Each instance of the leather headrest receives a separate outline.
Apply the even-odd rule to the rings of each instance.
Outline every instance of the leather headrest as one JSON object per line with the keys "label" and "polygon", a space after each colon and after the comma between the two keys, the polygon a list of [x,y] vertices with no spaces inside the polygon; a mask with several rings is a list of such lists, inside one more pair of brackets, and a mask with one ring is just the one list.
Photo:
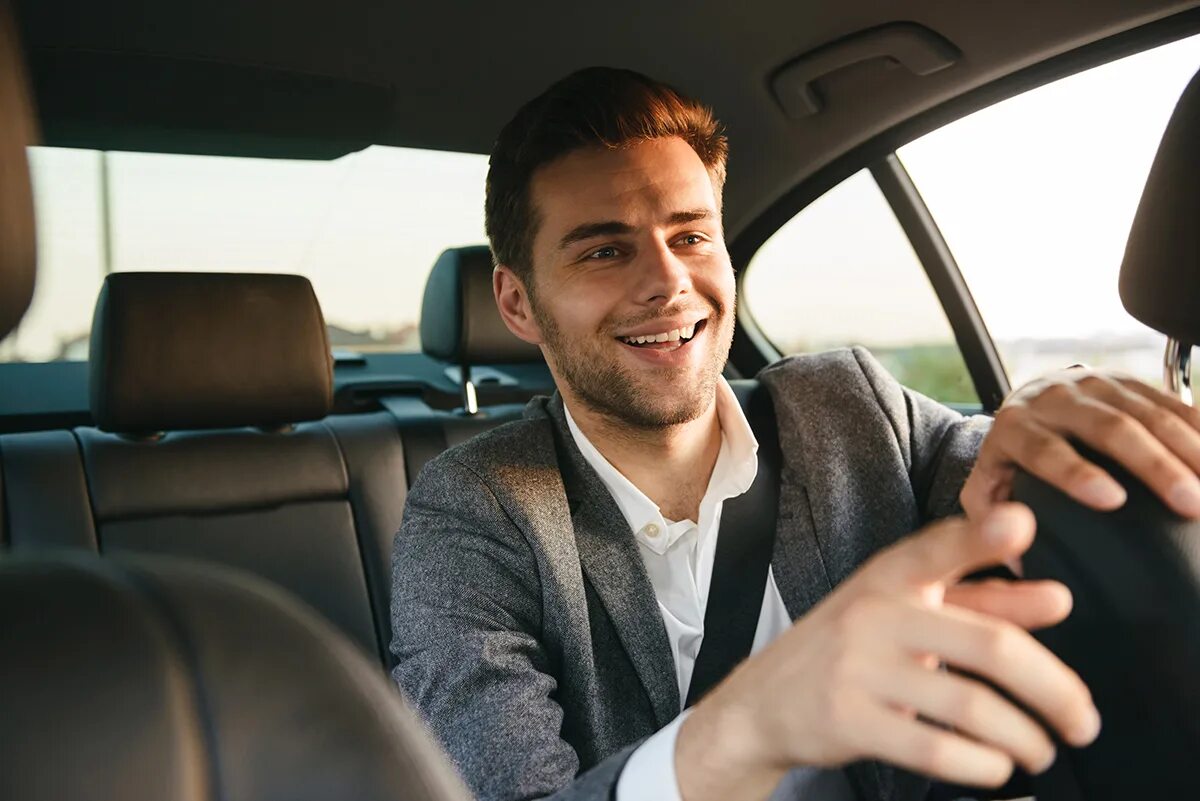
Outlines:
{"label": "leather headrest", "polygon": [[1200,75],[1198,71],[1182,94],[1165,132],[1146,184],[1130,233],[1121,269],[1119,286],[1122,302],[1131,315],[1152,328],[1188,345],[1200,344],[1200,181]]}
{"label": "leather headrest", "polygon": [[394,686],[328,623],[278,587],[246,574],[177,559],[123,558],[85,554],[33,557],[14,553],[0,560],[0,687],[0,740],[4,745],[0,798],[189,801],[200,799],[241,799],[245,801],[468,801],[468,794],[415,714],[403,704]]}
{"label": "leather headrest", "polygon": [[25,147],[36,141],[33,113],[16,29],[7,0],[0,0],[0,339],[9,333],[21,318],[28,306],[33,294],[36,257],[33,200]]}
{"label": "leather headrest", "polygon": [[471,246],[446,249],[438,259],[426,283],[421,314],[420,331],[423,352],[434,358],[468,365],[542,361],[539,348],[519,339],[507,329],[496,306],[492,285],[493,262],[488,246]]}
{"label": "leather headrest", "polygon": [[273,426],[323,418],[332,406],[332,359],[322,312],[308,279],[292,275],[196,273],[114,273],[105,278],[97,303],[90,342],[90,390],[92,415],[98,427],[114,432],[141,432],[245,426]]}

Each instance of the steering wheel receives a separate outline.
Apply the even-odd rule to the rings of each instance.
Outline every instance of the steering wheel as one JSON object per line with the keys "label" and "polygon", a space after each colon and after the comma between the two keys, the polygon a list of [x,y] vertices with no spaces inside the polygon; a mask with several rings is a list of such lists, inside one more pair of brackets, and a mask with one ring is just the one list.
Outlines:
{"label": "steering wheel", "polygon": [[1197,797],[1196,761],[1200,755],[1200,522],[1186,521],[1175,515],[1137,479],[1105,457],[1077,444],[1082,454],[1110,472],[1128,491],[1128,501],[1120,510],[1104,513],[1085,508],[1051,486],[1025,473],[1017,477],[1013,497],[1033,508],[1039,531],[1022,564],[1026,579],[1053,578],[1066,584],[1074,594],[1074,609],[1066,621],[1036,636],[1081,676],[1093,694],[1104,723],[1098,739],[1086,749],[1073,749],[1060,742],[1058,759],[1048,772],[1032,780],[1037,801]]}

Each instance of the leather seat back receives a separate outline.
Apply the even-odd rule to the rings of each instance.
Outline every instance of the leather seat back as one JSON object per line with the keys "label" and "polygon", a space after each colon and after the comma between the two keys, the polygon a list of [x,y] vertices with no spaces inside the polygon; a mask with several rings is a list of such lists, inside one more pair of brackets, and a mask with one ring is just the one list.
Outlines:
{"label": "leather seat back", "polygon": [[99,801],[241,799],[245,801],[466,801],[470,797],[420,723],[383,676],[335,630],[288,596],[261,580],[196,563],[162,559],[103,559],[79,553],[50,559],[12,556],[0,562],[0,625],[6,653],[0,663],[0,740],[4,745],[0,796],[6,799],[83,798]]}
{"label": "leather seat back", "polygon": [[0,437],[7,482],[10,548],[18,553],[67,546],[114,554],[160,554],[197,558],[239,568],[270,579],[312,605],[378,661],[385,660],[390,636],[386,608],[390,540],[400,522],[407,484],[396,425],[384,415],[360,415],[350,421],[328,416],[332,397],[331,361],[321,312],[307,280],[296,276],[153,274],[110,274],[98,302],[93,331],[92,401],[97,426]]}

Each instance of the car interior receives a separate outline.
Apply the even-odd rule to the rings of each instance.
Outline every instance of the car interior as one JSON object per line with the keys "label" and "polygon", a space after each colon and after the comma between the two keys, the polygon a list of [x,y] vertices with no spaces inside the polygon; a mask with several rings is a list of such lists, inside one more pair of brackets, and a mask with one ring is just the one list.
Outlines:
{"label": "car interior", "polygon": [[[553,389],[541,352],[508,333],[492,300],[492,253],[482,244],[446,245],[424,282],[419,353],[347,353],[332,348],[320,298],[305,276],[239,272],[113,272],[104,277],[92,317],[87,362],[0,363],[0,679],[0,792],[6,798],[467,798],[466,792],[390,683],[390,555],[409,489],[424,464],[448,448],[520,416],[526,400]],[[951,327],[983,413],[993,412],[1012,388],[995,344],[928,211],[893,157],[900,144],[1027,89],[1200,31],[1200,0],[1059,0],[1037,3],[753,3],[738,9],[705,0],[687,8],[616,1],[589,12],[585,30],[573,8],[468,4],[278,3],[37,0],[1,8],[0,72],[0,336],[16,325],[35,290],[34,211],[25,148],[35,144],[120,151],[327,161],[374,144],[484,154],[511,111],[554,79],[586,64],[621,65],[659,77],[714,104],[726,125],[734,153],[724,197],[726,238],[738,277],[763,243],[797,212],[858,170],[870,168],[912,243]],[[1095,745],[1060,762],[1034,785],[1036,798],[1186,797],[1188,758],[1200,744],[1199,531],[1170,517],[1126,476],[1132,500],[1119,520],[1100,521],[1026,476],[1018,491],[1044,522],[1027,571],[1067,582],[1082,613],[1043,637],[1090,681],[1110,724]],[[1194,312],[1200,197],[1200,77],[1184,93],[1150,175],[1122,266],[1121,295],[1131,314],[1173,342],[1175,388],[1189,393],[1188,353],[1200,336]],[[725,376],[747,398],[759,370],[782,355],[743,308]]]}

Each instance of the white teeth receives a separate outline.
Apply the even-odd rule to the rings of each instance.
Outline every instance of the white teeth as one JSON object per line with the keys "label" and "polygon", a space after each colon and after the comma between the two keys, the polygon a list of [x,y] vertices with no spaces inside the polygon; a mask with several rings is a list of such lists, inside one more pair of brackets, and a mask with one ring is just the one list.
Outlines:
{"label": "white teeth", "polygon": [[656,334],[643,335],[623,337],[624,341],[630,344],[662,343],[669,342],[673,342],[681,340],[689,340],[695,335],[696,323],[691,325]]}

